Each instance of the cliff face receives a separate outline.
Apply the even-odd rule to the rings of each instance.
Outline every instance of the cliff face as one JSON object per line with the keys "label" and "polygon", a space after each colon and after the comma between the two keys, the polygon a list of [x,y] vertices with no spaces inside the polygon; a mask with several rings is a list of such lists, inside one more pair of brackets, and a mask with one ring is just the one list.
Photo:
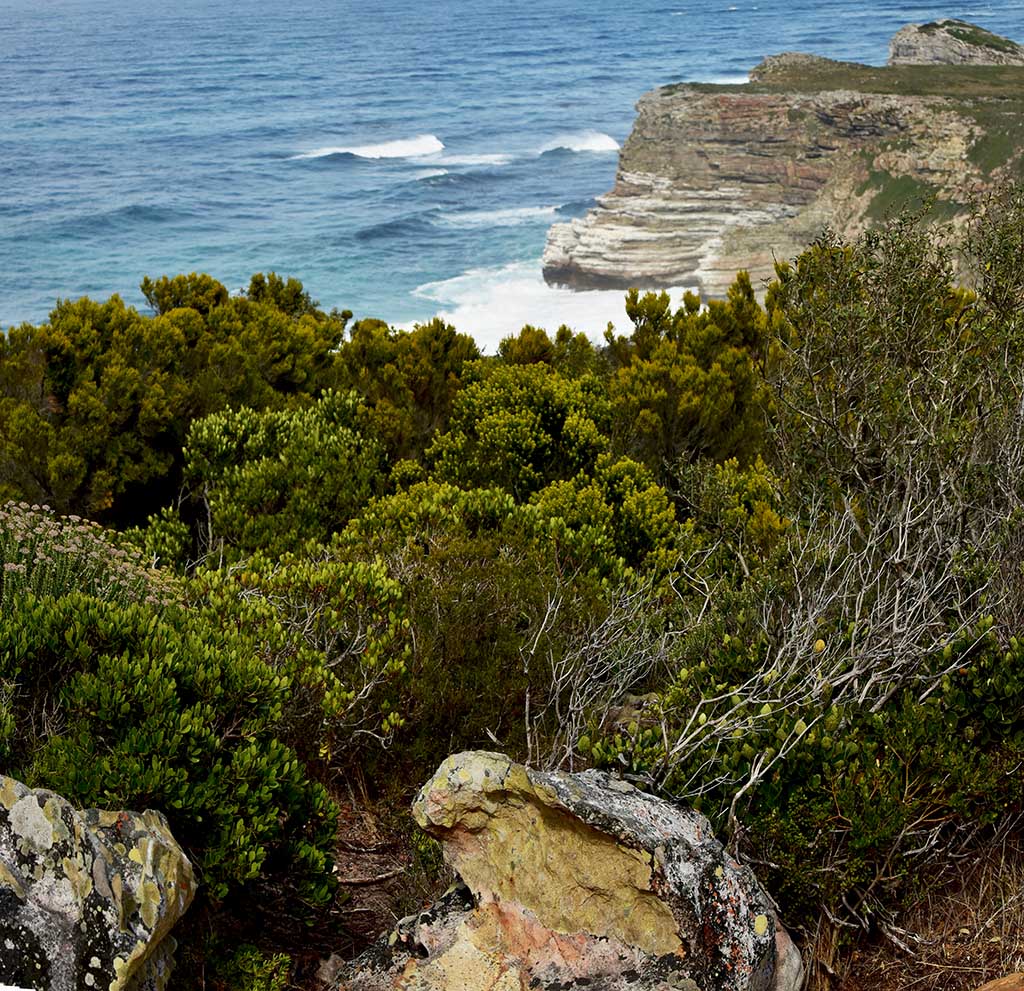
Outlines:
{"label": "cliff face", "polygon": [[633,131],[622,149],[615,186],[585,218],[552,227],[544,255],[546,281],[581,288],[688,286],[710,297],[722,296],[738,269],[748,269],[756,284],[773,273],[774,260],[794,256],[827,225],[850,236],[883,218],[888,211],[936,198],[933,211],[940,220],[961,213],[972,194],[1007,172],[1018,172],[1024,133],[1024,68],[999,66],[898,66],[874,68],[790,53],[766,60],[743,86],[680,84],[659,89],[641,98]]}

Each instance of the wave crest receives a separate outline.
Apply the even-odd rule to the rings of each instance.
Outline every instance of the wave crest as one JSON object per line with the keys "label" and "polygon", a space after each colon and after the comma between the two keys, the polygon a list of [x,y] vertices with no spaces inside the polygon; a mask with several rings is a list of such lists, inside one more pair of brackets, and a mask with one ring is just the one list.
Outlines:
{"label": "wave crest", "polygon": [[539,153],[543,154],[560,150],[574,152],[605,153],[617,153],[620,147],[617,141],[608,134],[592,130],[583,131],[560,135],[540,148]]}
{"label": "wave crest", "polygon": [[559,206],[534,206],[530,207],[501,209],[489,211],[469,211],[451,214],[441,218],[444,225],[459,228],[503,227],[516,226],[542,218],[553,217],[559,211]]}
{"label": "wave crest", "polygon": [[422,134],[411,138],[399,139],[380,143],[350,146],[328,146],[293,155],[292,160],[313,159],[338,155],[347,155],[368,159],[418,158],[436,154],[444,150],[445,146],[434,134]]}

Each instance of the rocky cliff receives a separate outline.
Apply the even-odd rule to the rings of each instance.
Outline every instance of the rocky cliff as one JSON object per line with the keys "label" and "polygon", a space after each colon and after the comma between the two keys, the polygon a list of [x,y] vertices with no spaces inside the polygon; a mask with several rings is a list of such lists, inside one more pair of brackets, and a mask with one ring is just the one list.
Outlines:
{"label": "rocky cliff", "polygon": [[898,31],[889,43],[889,64],[931,64],[1024,65],[1024,46],[961,20],[947,19],[942,21],[908,25]]}
{"label": "rocky cliff", "polygon": [[723,296],[738,269],[748,269],[756,284],[773,273],[774,260],[794,256],[826,226],[852,237],[901,206],[929,203],[936,220],[961,215],[972,195],[1002,176],[1020,173],[1024,138],[1024,66],[983,64],[903,64],[877,68],[792,53],[770,58],[755,69],[746,85],[676,84],[653,91],[640,99],[633,131],[622,148],[615,185],[584,218],[552,227],[542,261],[547,282],[580,289],[679,286],[698,289],[707,297]]}

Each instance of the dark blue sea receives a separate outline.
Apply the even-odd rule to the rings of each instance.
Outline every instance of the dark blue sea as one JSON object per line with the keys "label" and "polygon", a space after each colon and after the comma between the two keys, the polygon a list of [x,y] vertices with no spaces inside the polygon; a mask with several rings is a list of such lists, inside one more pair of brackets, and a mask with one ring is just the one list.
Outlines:
{"label": "dark blue sea", "polygon": [[957,7],[857,0],[613,0],[509,2],[394,0],[0,0],[0,326],[45,319],[57,297],[121,295],[139,307],[142,276],[205,270],[236,290],[257,270],[299,276],[319,302],[403,325],[441,313],[488,345],[527,322],[553,328],[563,321],[597,336],[609,318],[623,324],[622,293],[572,293],[543,286],[539,261],[549,224],[584,212],[613,182],[618,147],[630,130],[636,98],[654,86],[679,80],[740,81],[765,54],[794,49],[881,65],[890,35],[905,22],[955,15],[1024,40],[1024,2],[965,1]]}

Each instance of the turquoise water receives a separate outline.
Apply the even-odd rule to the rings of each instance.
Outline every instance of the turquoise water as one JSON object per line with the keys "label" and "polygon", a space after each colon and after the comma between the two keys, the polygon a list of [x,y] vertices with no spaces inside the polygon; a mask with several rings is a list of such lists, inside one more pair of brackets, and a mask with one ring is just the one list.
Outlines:
{"label": "turquoise water", "polygon": [[637,97],[656,85],[682,79],[739,80],[764,54],[793,49],[881,64],[890,35],[905,22],[957,15],[1012,37],[1024,38],[1024,3],[967,2],[954,9],[928,4],[740,0],[730,3],[602,0],[516,3],[319,0],[230,2],[223,0],[0,0],[0,326],[44,319],[57,297],[121,295],[138,306],[142,276],[203,269],[237,290],[255,270],[297,275],[320,302],[403,324],[441,312],[488,343],[527,320],[552,327],[565,320],[593,334],[621,315],[621,294],[571,294],[542,286],[539,261],[548,225],[581,213],[613,182],[618,146],[628,134]]}

